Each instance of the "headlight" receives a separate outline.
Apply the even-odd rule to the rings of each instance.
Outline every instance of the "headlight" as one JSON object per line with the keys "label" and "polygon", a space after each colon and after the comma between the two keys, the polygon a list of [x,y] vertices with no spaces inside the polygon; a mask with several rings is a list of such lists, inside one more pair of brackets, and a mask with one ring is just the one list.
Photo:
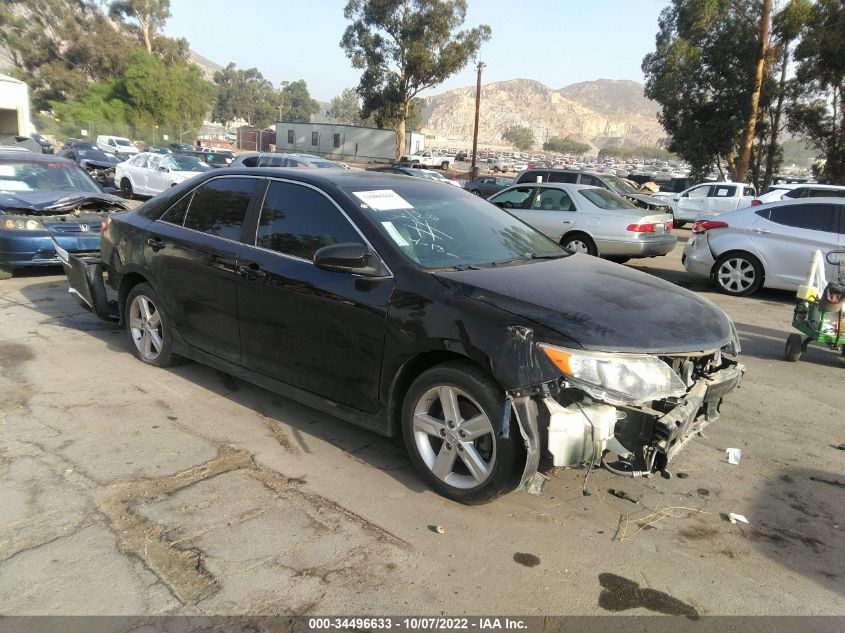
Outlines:
{"label": "headlight", "polygon": [[28,220],[20,218],[10,219],[2,220],[2,226],[7,230],[27,230],[31,231],[44,230],[43,225],[38,221],[30,219]]}
{"label": "headlight", "polygon": [[632,405],[672,397],[679,397],[685,395],[686,387],[678,375],[664,362],[652,356],[638,355],[614,354],[576,350],[541,344],[540,346],[548,357],[567,377],[576,386],[582,389],[592,397],[610,404],[621,405]]}

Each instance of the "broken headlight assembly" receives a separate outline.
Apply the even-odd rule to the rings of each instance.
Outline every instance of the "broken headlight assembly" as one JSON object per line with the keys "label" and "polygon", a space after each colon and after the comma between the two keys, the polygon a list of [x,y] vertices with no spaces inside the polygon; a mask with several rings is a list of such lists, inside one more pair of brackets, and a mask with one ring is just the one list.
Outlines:
{"label": "broken headlight assembly", "polygon": [[540,343],[540,347],[554,365],[566,376],[567,381],[593,398],[614,405],[635,405],[671,397],[681,397],[686,393],[687,387],[678,375],[662,360],[649,355],[617,354],[577,350]]}
{"label": "broken headlight assembly", "polygon": [[0,225],[7,230],[15,230],[38,231],[45,230],[45,228],[39,221],[25,218],[7,218],[0,221]]}

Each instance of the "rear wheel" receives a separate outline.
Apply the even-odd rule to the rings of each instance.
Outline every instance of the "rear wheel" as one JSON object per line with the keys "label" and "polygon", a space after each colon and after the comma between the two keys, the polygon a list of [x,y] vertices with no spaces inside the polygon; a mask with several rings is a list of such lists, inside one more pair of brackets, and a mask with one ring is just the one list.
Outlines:
{"label": "rear wheel", "polygon": [[128,335],[135,354],[142,362],[158,367],[166,367],[175,363],[178,357],[173,353],[171,322],[161,307],[161,302],[152,286],[146,283],[140,283],[132,288],[126,300],[125,317]]}
{"label": "rear wheel", "polygon": [[499,427],[503,412],[504,394],[492,380],[477,368],[466,362],[454,361],[437,366],[421,374],[410,387],[403,403],[402,424],[405,443],[413,465],[430,487],[440,494],[455,501],[470,504],[487,502],[515,488],[518,482],[519,433],[512,429],[507,440],[499,436]]}
{"label": "rear wheel", "polygon": [[755,292],[762,286],[764,273],[762,266],[757,258],[747,253],[741,252],[731,252],[720,257],[715,266],[713,276],[717,288],[728,295],[737,296],[746,296]]}
{"label": "rear wheel", "polygon": [[796,333],[793,333],[788,336],[785,347],[785,356],[787,361],[791,362],[795,362],[799,361],[803,350],[803,341],[802,336]]}
{"label": "rear wheel", "polygon": [[128,178],[122,178],[120,185],[120,189],[122,194],[124,198],[131,200],[134,194],[133,188],[131,182]]}
{"label": "rear wheel", "polygon": [[12,268],[4,265],[0,265],[0,280],[4,280],[9,279],[13,276],[13,272]]}
{"label": "rear wheel", "polygon": [[440,168],[443,170],[448,170],[449,168],[449,162],[447,161],[445,161],[440,164]]}
{"label": "rear wheel", "polygon": [[482,195],[479,189],[474,189],[470,191],[472,192],[471,193],[477,196],[481,196]]}
{"label": "rear wheel", "polygon": [[597,248],[593,240],[585,234],[579,233],[574,233],[566,236],[562,239],[561,244],[566,250],[575,253],[583,253],[595,256],[597,253]]}
{"label": "rear wheel", "polygon": [[685,226],[686,226],[687,222],[686,221],[673,219],[673,227],[676,228],[681,228]]}

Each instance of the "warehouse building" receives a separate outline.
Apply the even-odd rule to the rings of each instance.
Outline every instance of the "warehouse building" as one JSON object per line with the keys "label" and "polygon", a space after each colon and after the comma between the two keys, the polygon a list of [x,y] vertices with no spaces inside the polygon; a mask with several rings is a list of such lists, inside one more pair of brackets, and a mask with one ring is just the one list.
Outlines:
{"label": "warehouse building", "polygon": [[[276,152],[295,152],[315,154],[337,161],[370,162],[393,163],[396,157],[396,135],[394,130],[342,124],[317,123],[276,122]],[[405,153],[413,153],[425,149],[425,135],[409,131],[406,135]]]}

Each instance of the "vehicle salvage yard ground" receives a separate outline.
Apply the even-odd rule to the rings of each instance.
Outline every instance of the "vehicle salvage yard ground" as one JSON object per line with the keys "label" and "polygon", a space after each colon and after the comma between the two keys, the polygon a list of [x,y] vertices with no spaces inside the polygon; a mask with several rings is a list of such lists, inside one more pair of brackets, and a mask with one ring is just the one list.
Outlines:
{"label": "vehicle salvage yard ground", "polygon": [[[553,475],[541,497],[517,492],[484,506],[468,507],[449,502],[425,488],[397,444],[193,362],[164,371],[140,363],[131,355],[125,334],[82,309],[69,293],[61,270],[21,274],[0,286],[0,614],[491,614],[548,615],[664,612],[678,614],[845,614],[845,450],[845,358],[813,344],[797,365],[782,360],[792,309],[791,293],[764,291],[751,298],[729,298],[684,275],[679,258],[688,230],[679,230],[680,243],[668,257],[633,261],[632,265],[681,284],[714,300],[733,318],[740,335],[747,372],[743,385],[724,404],[721,418],[672,462],[673,479],[625,479],[597,469],[590,478],[591,497],[581,497],[584,470],[561,470]],[[738,466],[725,461],[729,446],[743,451]],[[749,523],[729,523],[723,514],[744,514]]]}

